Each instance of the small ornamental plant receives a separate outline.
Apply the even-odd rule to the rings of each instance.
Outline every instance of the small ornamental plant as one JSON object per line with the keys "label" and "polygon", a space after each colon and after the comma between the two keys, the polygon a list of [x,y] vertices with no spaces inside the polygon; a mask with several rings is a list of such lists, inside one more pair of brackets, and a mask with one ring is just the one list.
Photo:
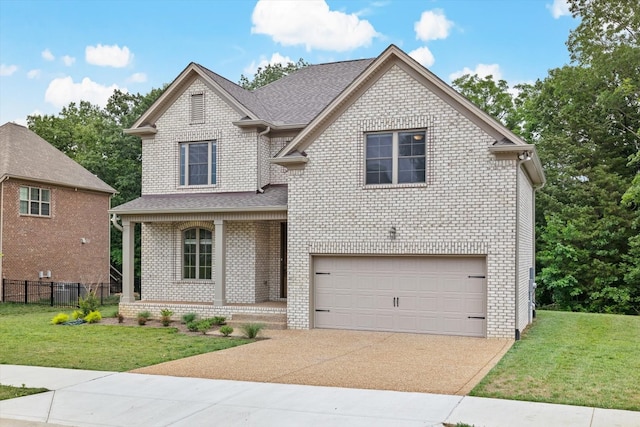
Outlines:
{"label": "small ornamental plant", "polygon": [[181,319],[183,324],[188,324],[195,321],[197,317],[197,314],[195,313],[187,313],[183,315]]}
{"label": "small ornamental plant", "polygon": [[265,328],[265,325],[260,323],[248,323],[242,325],[241,328],[246,338],[252,339],[256,338],[260,331]]}
{"label": "small ornamental plant", "polygon": [[102,318],[102,317],[101,313],[97,310],[93,311],[92,311],[84,317],[85,322],[90,323],[99,323]]}
{"label": "small ornamental plant", "polygon": [[195,321],[196,325],[197,331],[203,333],[201,334],[206,334],[211,328],[213,324],[214,324],[213,319],[203,319],[196,322]]}
{"label": "small ornamental plant", "polygon": [[172,311],[168,309],[162,309],[161,312],[161,322],[165,327],[170,325],[171,321],[171,316],[173,315],[173,311]]}
{"label": "small ornamental plant", "polygon": [[84,317],[84,313],[80,310],[74,310],[72,314],[72,318],[75,320],[81,319]]}
{"label": "small ornamental plant", "polygon": [[231,334],[232,334],[234,330],[231,326],[227,325],[224,325],[220,327],[219,331],[223,336],[227,337]]}
{"label": "small ornamental plant", "polygon": [[216,316],[212,318],[213,322],[213,325],[224,325],[226,321],[226,318],[222,316]]}
{"label": "small ornamental plant", "polygon": [[83,317],[93,311],[97,310],[100,304],[100,302],[96,295],[95,291],[90,291],[84,298],[80,297],[78,300],[78,305],[83,314]]}
{"label": "small ornamental plant", "polygon": [[148,320],[150,319],[151,315],[152,314],[148,311],[142,311],[137,314],[137,320],[139,325],[145,325]]}
{"label": "small ornamental plant", "polygon": [[116,316],[118,320],[118,323],[123,323],[124,321],[124,315],[122,313],[118,312],[117,311]]}
{"label": "small ornamental plant", "polygon": [[68,320],[69,322],[69,317],[67,314],[63,313],[58,313],[51,321],[51,323],[55,325],[66,323]]}

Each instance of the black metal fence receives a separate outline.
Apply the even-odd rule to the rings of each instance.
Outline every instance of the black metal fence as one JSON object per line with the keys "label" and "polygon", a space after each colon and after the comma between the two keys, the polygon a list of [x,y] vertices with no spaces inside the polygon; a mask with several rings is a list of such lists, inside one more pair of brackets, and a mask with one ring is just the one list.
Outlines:
{"label": "black metal fence", "polygon": [[111,286],[109,283],[93,283],[89,284],[75,283],[45,282],[41,281],[16,280],[2,279],[2,297],[1,301],[28,304],[40,304],[44,305],[72,307],[78,306],[78,301],[79,297],[85,297],[90,292],[95,292],[96,296],[100,299],[100,303],[104,304],[105,298],[109,297],[112,293]]}

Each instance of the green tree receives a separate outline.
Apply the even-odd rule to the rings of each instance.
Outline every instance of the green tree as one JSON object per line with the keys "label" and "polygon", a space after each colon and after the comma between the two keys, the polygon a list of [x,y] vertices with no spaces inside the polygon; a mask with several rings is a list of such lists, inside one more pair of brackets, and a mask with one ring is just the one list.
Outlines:
{"label": "green tree", "polygon": [[511,130],[516,130],[518,123],[514,99],[509,91],[509,87],[506,81],[501,79],[496,82],[492,75],[481,78],[477,75],[466,74],[456,79],[452,82],[452,86],[459,92],[479,107],[502,123]]}
{"label": "green tree", "polygon": [[[33,131],[118,191],[113,197],[111,205],[116,206],[139,197],[141,193],[141,146],[139,137],[124,134],[123,130],[130,127],[137,119],[163,92],[163,89],[154,89],[147,94],[131,94],[116,90],[109,99],[104,109],[85,101],[70,104],[62,109],[58,115],[36,115],[27,117],[28,127]],[[120,269],[122,260],[122,235],[114,231],[111,235],[111,261]],[[140,241],[137,235],[136,252],[139,255]]]}
{"label": "green tree", "polygon": [[239,81],[239,85],[248,90],[253,90],[259,88],[277,80],[302,68],[310,64],[306,62],[301,58],[295,63],[291,62],[285,65],[279,63],[266,65],[264,68],[260,67],[257,70],[252,80],[250,80],[242,74]]}
{"label": "green tree", "polygon": [[563,309],[629,313],[640,313],[640,242],[638,238],[638,212],[635,193],[638,183],[638,158],[640,119],[640,56],[637,15],[624,16],[632,3],[628,1],[570,0],[571,10],[582,22],[571,34],[568,43],[570,53],[576,64],[551,70],[548,77],[525,89],[526,96],[517,107],[522,118],[525,138],[536,143],[547,174],[547,185],[538,195],[537,210],[538,278],[541,302],[555,304]]}

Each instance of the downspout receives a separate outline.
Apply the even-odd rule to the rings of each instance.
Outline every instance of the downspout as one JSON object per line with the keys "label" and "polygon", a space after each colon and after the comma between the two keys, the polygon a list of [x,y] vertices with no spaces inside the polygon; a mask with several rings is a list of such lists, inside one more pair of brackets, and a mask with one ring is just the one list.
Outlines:
{"label": "downspout", "polygon": [[3,182],[9,179],[9,176],[5,176],[0,179],[0,287],[2,286],[3,272],[2,250],[3,244],[3,233],[4,213],[3,215],[4,209],[4,195]]}
{"label": "downspout", "polygon": [[261,172],[262,168],[261,164],[260,147],[261,137],[265,135],[271,131],[271,127],[267,125],[267,128],[262,132],[258,133],[257,137],[256,152],[257,171],[256,184],[257,190],[256,188],[256,192],[261,194],[265,192],[260,184],[261,184]]}
{"label": "downspout", "polygon": [[111,221],[112,225],[118,230],[121,232],[123,231],[123,227],[117,222],[118,220],[117,214],[113,213],[112,212]]}
{"label": "downspout", "polygon": [[532,214],[532,228],[533,250],[532,258],[533,274],[533,298],[532,298],[530,311],[531,315],[531,320],[536,318],[536,298],[535,300],[537,285],[535,281],[536,273],[535,267],[536,265],[536,231],[535,224],[536,220],[535,216],[536,210],[536,199],[535,195],[537,191],[543,188],[545,184],[545,181],[541,184],[533,187]]}
{"label": "downspout", "polygon": [[519,316],[519,240],[519,222],[520,220],[519,215],[520,207],[519,196],[520,182],[519,173],[521,169],[521,165],[526,162],[531,160],[530,152],[524,152],[519,154],[517,163],[516,172],[516,207],[515,212],[516,218],[515,241],[515,269],[514,267],[515,275],[515,288],[514,286],[515,296],[515,340],[520,340],[520,331],[518,326]]}

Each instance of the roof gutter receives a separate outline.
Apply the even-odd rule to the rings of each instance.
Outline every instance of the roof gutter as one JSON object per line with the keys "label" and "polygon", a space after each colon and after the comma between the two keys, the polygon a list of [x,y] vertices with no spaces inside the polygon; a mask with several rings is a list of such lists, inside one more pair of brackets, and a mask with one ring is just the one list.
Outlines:
{"label": "roof gutter", "polygon": [[232,124],[240,128],[251,128],[260,127],[269,128],[274,131],[300,130],[306,127],[306,124],[276,124],[260,119],[253,119],[249,120],[241,120],[232,122]]}
{"label": "roof gutter", "polygon": [[[0,281],[3,277],[2,273],[3,267],[2,257],[3,251],[2,253],[3,241],[3,232],[4,214],[3,216],[4,208],[4,194],[5,192],[0,189]],[[3,175],[0,179],[0,186],[5,181],[11,178],[7,175]]]}
{"label": "roof gutter", "polygon": [[110,190],[84,186],[75,185],[44,179],[30,177],[26,177],[14,175],[4,175],[0,182],[10,178],[27,181],[59,186],[69,188],[100,192],[105,193],[116,194],[119,192],[109,186]]}
{"label": "roof gutter", "polygon": [[211,208],[191,209],[193,208],[155,209],[147,209],[117,210],[117,208],[109,210],[109,213],[120,215],[146,215],[169,214],[175,214],[192,213],[196,214],[207,213],[224,213],[247,212],[264,212],[287,211],[287,205],[281,205],[279,206],[268,206],[246,207],[233,207]]}

